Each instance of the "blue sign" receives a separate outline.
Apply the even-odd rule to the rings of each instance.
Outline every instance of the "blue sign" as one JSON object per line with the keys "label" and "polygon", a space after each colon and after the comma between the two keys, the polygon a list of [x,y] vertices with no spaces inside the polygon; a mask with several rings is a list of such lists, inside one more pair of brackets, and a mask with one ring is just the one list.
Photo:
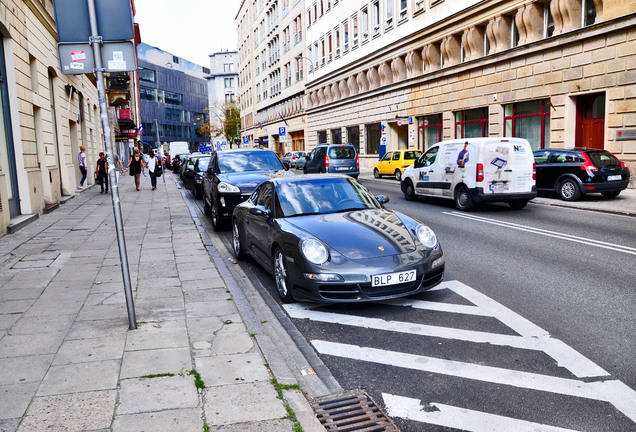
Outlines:
{"label": "blue sign", "polygon": [[247,136],[243,137],[243,142],[244,144],[248,144],[249,142],[249,138],[250,137]]}
{"label": "blue sign", "polygon": [[279,137],[286,136],[286,128],[284,127],[279,127]]}
{"label": "blue sign", "polygon": [[212,151],[212,147],[211,143],[200,143],[199,146],[199,152],[204,153],[209,153]]}

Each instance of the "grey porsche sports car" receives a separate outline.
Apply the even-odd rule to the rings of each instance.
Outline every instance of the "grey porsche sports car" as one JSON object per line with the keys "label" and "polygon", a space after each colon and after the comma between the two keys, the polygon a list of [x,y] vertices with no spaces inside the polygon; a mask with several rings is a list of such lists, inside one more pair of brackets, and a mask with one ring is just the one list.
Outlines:
{"label": "grey porsche sports car", "polygon": [[243,259],[247,253],[274,276],[281,301],[353,302],[382,300],[410,295],[426,291],[442,281],[445,267],[442,249],[433,231],[421,222],[383,207],[388,200],[385,196],[374,197],[364,186],[347,175],[322,175],[271,178],[262,183],[247,200],[235,208],[232,219],[233,250],[237,259]]}

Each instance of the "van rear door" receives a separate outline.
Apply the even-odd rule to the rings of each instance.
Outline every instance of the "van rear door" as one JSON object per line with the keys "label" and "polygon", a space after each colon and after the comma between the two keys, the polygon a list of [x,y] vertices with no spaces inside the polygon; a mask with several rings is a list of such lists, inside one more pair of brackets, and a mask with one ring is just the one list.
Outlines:
{"label": "van rear door", "polygon": [[483,148],[481,160],[483,164],[484,179],[481,184],[485,194],[527,193],[532,192],[532,188],[535,184],[533,177],[533,169],[534,159],[532,150],[527,140],[510,138],[510,139],[489,140]]}

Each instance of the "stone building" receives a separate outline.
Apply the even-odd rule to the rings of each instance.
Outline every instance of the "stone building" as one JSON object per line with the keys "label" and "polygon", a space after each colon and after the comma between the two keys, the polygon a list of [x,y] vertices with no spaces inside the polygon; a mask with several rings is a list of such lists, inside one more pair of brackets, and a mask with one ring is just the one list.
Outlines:
{"label": "stone building", "polygon": [[636,0],[353,0],[349,1],[317,0],[305,2],[307,25],[307,57],[312,59],[306,85],[307,101],[307,148],[312,148],[319,142],[352,142],[360,148],[361,165],[372,166],[381,151],[402,148],[425,148],[443,139],[479,136],[513,136],[527,138],[534,148],[587,146],[606,148],[636,170]]}
{"label": "stone building", "polygon": [[[224,50],[210,55],[210,72],[206,77],[208,85],[208,106],[209,120],[213,130],[222,129],[222,124],[225,117],[225,110],[229,104],[238,103],[239,80],[238,71],[238,53],[235,51]],[[224,141],[228,144],[227,148],[231,147],[224,135],[219,135],[212,134],[210,140],[213,145]]]}
{"label": "stone building", "polygon": [[[103,150],[103,138],[95,77],[88,75],[62,75],[57,56],[57,38],[52,0],[0,0],[0,93],[1,97],[0,122],[0,235],[18,228],[21,224],[58,205],[63,198],[75,192],[81,177],[77,161],[80,146],[85,146],[89,173],[94,170],[99,151]],[[95,181],[89,174],[88,183]]]}

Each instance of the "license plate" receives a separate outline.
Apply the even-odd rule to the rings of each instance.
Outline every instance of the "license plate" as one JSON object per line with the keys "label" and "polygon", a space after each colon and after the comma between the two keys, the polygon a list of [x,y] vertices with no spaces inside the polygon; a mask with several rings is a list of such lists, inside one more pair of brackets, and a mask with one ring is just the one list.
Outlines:
{"label": "license plate", "polygon": [[337,167],[336,170],[339,171],[348,171],[349,169],[349,167]]}
{"label": "license plate", "polygon": [[391,273],[379,275],[372,275],[372,287],[382,286],[386,286],[398,284],[411,282],[415,280],[416,276],[416,270],[415,269],[407,271]]}
{"label": "license plate", "polygon": [[496,184],[491,184],[490,187],[493,192],[499,192],[508,191],[509,189],[509,185],[506,183],[494,183]]}
{"label": "license plate", "polygon": [[611,175],[607,177],[608,182],[609,181],[615,181],[623,179],[621,175]]}

